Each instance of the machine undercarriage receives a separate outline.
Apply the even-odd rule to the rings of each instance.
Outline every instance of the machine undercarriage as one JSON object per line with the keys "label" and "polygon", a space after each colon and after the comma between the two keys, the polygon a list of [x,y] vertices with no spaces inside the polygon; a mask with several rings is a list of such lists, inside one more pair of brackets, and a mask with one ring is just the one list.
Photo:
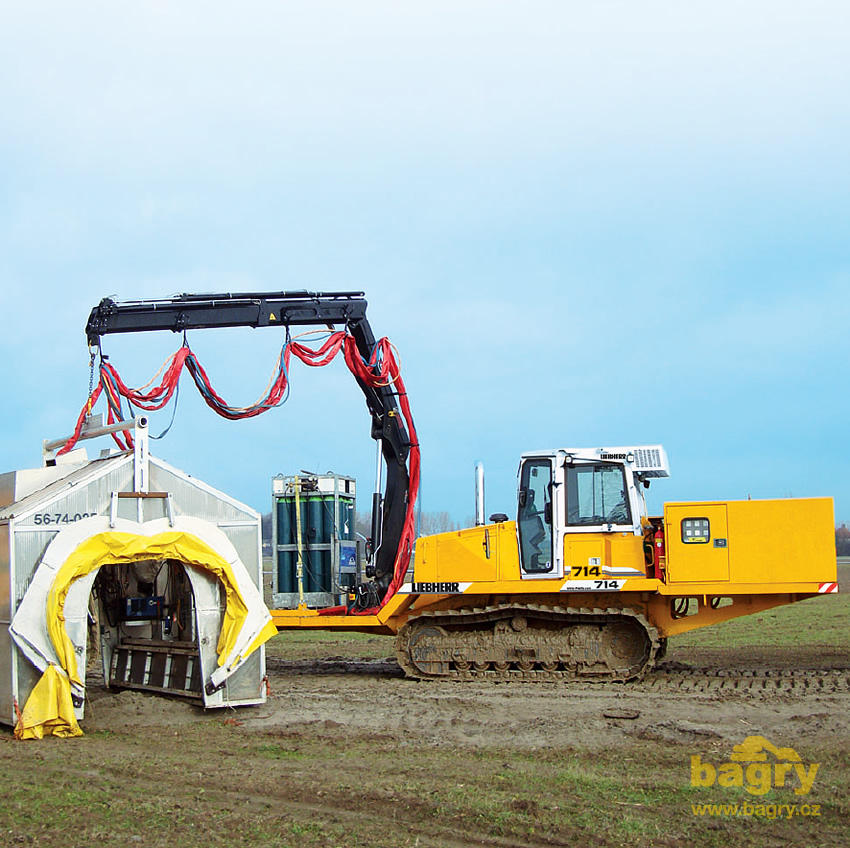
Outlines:
{"label": "machine undercarriage", "polygon": [[468,679],[478,677],[539,680],[574,679],[605,681],[625,681],[640,678],[653,664],[662,651],[662,641],[657,632],[639,612],[628,609],[582,609],[532,604],[513,603],[502,605],[425,612],[403,626],[396,639],[396,653],[399,664],[410,677]]}

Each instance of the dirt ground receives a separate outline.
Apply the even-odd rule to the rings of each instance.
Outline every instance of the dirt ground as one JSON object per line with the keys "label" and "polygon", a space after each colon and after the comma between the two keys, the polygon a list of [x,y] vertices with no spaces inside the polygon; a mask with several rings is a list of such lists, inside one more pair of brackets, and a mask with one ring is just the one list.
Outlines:
{"label": "dirt ground", "polygon": [[[662,665],[637,684],[576,684],[521,682],[419,682],[404,678],[381,637],[337,636],[332,645],[281,642],[267,658],[271,695],[264,706],[209,712],[178,700],[136,692],[90,687],[84,738],[23,744],[0,735],[3,801],[0,807],[0,845],[87,846],[93,845],[316,846],[531,846],[581,844],[607,846],[845,845],[850,839],[850,639],[823,639],[804,622],[821,620],[829,600],[822,607],[801,608],[788,626],[810,633],[796,645],[720,647],[673,642]],[[819,763],[816,780],[805,796],[794,781],[757,796],[742,788],[692,787],[692,756],[717,765],[729,761],[733,747],[749,736],[763,736],[779,747],[794,747],[804,764]],[[746,804],[755,812],[696,813],[694,803]],[[846,607],[835,606],[837,634],[845,633]],[[778,804],[801,808],[777,814]]]}
{"label": "dirt ground", "polygon": [[[208,713],[186,703],[137,692],[91,691],[84,739],[24,744],[0,740],[6,787],[0,829],[9,843],[55,846],[122,845],[560,845],[714,845],[843,844],[848,835],[846,786],[850,768],[850,652],[807,648],[715,649],[672,649],[663,668],[638,685],[415,682],[402,677],[393,661],[336,658],[269,661],[271,696],[264,706]],[[775,789],[767,799],[772,804],[814,801],[822,806],[823,817],[770,820],[695,817],[692,802],[729,802],[730,796],[690,788],[690,757],[726,762],[734,745],[753,734],[796,749],[804,760],[821,762],[821,777],[806,799]],[[737,790],[734,800],[764,801]]]}
{"label": "dirt ground", "polygon": [[[329,659],[284,661],[269,658],[271,697],[265,706],[239,709],[236,716],[244,732],[303,734],[340,727],[350,734],[391,736],[406,745],[487,747],[496,744],[529,750],[550,747],[609,748],[636,737],[678,740],[710,739],[713,746],[732,745],[751,732],[780,739],[817,737],[819,741],[850,747],[850,655],[846,651],[803,648],[712,649],[673,649],[657,671],[639,684],[496,683],[412,681],[404,678],[394,660]],[[199,721],[202,712],[188,704],[135,692],[111,693],[101,689],[91,694],[85,727],[89,731],[116,731],[130,724],[140,728],[179,727]],[[638,714],[632,719],[605,717],[612,710]],[[800,669],[831,672],[800,678]],[[781,673],[795,669],[797,678],[783,677]],[[741,676],[749,670],[759,670],[758,677]]]}

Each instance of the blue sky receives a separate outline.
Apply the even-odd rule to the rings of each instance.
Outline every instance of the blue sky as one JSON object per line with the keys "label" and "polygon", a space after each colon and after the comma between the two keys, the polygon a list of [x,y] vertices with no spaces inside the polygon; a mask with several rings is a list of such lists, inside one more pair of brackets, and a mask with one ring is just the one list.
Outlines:
{"label": "blue sky", "polygon": [[[397,344],[423,446],[423,508],[471,516],[474,461],[486,462],[488,511],[513,511],[517,456],[535,448],[662,442],[670,454],[673,477],[650,490],[655,509],[665,500],[826,495],[836,498],[836,519],[850,521],[847,372],[850,318],[850,126],[846,4],[838,2],[666,3],[185,3],[143,5],[38,3],[5,10],[0,42],[0,254],[4,412],[1,426],[5,469],[38,465],[41,440],[69,432],[87,391],[88,361],[83,330],[88,311],[103,295],[128,300],[183,292],[298,289],[366,291],[374,331]],[[317,371],[296,366],[288,405],[246,423],[217,420],[186,383],[174,429],[154,450],[173,463],[265,511],[273,473],[332,469],[357,476],[365,496],[372,484],[374,451],[362,397],[342,365]],[[281,339],[275,331],[195,332],[190,339],[220,393],[233,403],[250,403],[265,387]],[[104,348],[129,383],[143,384],[180,341],[171,334],[108,338]]]}

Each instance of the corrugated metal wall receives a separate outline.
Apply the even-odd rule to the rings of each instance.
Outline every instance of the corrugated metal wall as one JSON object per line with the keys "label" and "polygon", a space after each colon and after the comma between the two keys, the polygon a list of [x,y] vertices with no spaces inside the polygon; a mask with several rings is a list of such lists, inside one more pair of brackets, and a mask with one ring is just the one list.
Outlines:
{"label": "corrugated metal wall", "polygon": [[213,490],[200,481],[159,464],[159,460],[151,460],[151,490],[173,492],[175,514],[197,517],[216,525],[224,532],[234,546],[240,558],[257,586],[261,586],[260,531],[260,516],[256,511],[229,499],[224,499]]}

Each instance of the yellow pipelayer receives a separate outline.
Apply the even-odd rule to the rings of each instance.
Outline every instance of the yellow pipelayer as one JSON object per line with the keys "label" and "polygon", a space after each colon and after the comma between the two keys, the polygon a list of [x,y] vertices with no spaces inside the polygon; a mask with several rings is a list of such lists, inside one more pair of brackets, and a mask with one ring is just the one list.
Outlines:
{"label": "yellow pipelayer", "polygon": [[832,499],[824,498],[669,503],[660,517],[648,517],[641,490],[654,478],[669,476],[666,455],[660,445],[635,447],[562,450],[524,454],[520,462],[517,521],[492,515],[490,524],[418,539],[410,578],[375,616],[321,615],[315,609],[278,610],[271,613],[278,629],[314,627],[398,634],[397,651],[402,666],[412,676],[470,676],[488,674],[628,679],[640,676],[662,653],[668,636],[838,589]]}

